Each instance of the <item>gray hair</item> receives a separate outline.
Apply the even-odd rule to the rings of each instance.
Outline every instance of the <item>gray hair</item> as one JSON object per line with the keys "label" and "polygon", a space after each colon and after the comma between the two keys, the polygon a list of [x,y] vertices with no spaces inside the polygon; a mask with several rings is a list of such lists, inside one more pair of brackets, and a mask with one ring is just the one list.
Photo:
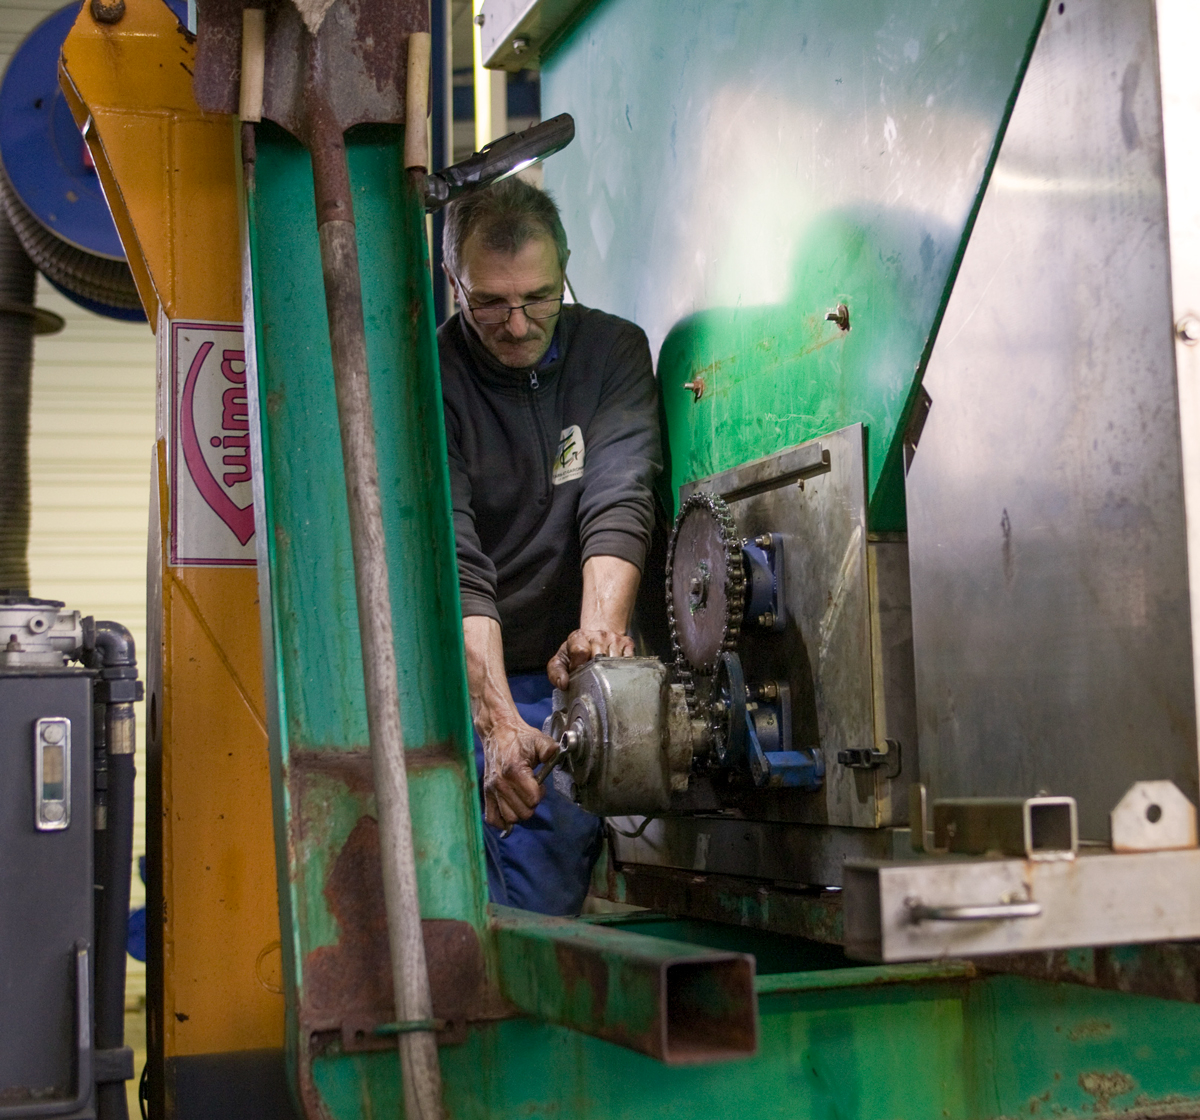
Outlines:
{"label": "gray hair", "polygon": [[549,194],[514,176],[452,202],[446,209],[443,237],[443,259],[456,278],[460,273],[462,249],[471,233],[477,233],[488,250],[515,254],[534,237],[546,235],[554,241],[560,267],[565,270],[568,254],[567,240],[557,206]]}

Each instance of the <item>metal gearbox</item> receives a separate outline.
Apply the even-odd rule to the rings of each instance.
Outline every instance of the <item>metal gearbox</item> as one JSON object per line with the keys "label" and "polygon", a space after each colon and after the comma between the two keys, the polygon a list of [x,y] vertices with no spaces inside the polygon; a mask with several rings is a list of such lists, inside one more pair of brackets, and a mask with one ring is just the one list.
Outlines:
{"label": "metal gearbox", "polygon": [[600,815],[655,814],[669,809],[672,792],[686,790],[693,753],[693,739],[683,687],[669,682],[666,666],[656,658],[598,658],[573,673],[567,693],[556,693],[556,707],[547,724],[547,733],[561,742],[565,754],[564,765],[574,781],[576,799],[586,810]]}
{"label": "metal gearbox", "polygon": [[[748,616],[737,641],[738,667],[723,666],[714,676],[719,683],[741,672],[750,704],[777,706],[780,732],[758,735],[770,777],[742,786],[711,777],[712,794],[721,806],[736,807],[751,819],[872,828],[904,823],[907,812],[907,785],[916,754],[906,551],[903,539],[868,539],[863,426],[853,426],[682,487],[681,509],[704,493],[722,501],[746,553]],[[697,702],[703,702],[703,682],[697,682]],[[718,709],[729,698],[713,695]],[[718,710],[713,722],[718,729],[724,713]]]}

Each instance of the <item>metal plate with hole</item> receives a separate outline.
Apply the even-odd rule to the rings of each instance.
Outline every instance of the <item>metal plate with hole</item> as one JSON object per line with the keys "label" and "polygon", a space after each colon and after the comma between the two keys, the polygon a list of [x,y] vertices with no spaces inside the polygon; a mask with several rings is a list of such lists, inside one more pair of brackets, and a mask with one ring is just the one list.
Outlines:
{"label": "metal plate with hole", "polygon": [[[736,799],[736,807],[752,818],[870,828],[906,822],[908,781],[916,762],[906,555],[904,541],[867,542],[863,426],[853,425],[814,440],[685,486],[680,491],[680,503],[699,490],[715,493],[727,502],[739,535],[752,539],[765,532],[779,535],[784,543],[786,628],[780,633],[745,622],[738,647],[747,681],[772,679],[788,683],[793,701],[793,750],[817,745],[825,756],[825,787],[816,794],[782,790],[754,791]],[[888,739],[902,744],[902,765],[863,769],[838,764],[839,752],[889,750]]]}

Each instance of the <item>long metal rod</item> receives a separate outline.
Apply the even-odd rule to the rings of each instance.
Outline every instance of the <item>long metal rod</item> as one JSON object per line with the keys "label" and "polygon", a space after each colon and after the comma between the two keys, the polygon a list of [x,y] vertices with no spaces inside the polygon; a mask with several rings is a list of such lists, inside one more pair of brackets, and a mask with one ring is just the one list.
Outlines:
{"label": "long metal rod", "polygon": [[[310,103],[310,136],[320,245],[349,512],[369,733],[381,843],[382,869],[397,1017],[400,1022],[432,1021],[433,1013],[420,914],[392,622],[392,610],[385,545],[355,228],[344,139],[326,105]],[[398,1039],[407,1120],[439,1120],[444,1115],[436,1036],[429,1030],[400,1033]]]}

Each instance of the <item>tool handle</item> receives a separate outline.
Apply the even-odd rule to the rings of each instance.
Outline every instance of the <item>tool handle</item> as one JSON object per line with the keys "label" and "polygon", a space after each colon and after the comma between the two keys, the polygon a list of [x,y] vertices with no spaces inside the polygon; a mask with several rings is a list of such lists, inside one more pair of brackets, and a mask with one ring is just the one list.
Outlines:
{"label": "tool handle", "polygon": [[[434,1017],[421,920],[392,621],[392,612],[355,226],[344,138],[326,104],[314,102],[312,116],[316,124],[310,137],[320,247],[349,516],[365,688],[368,730],[380,831],[383,880],[397,1018],[401,1021],[431,1021]],[[430,1031],[412,1031],[398,1035],[407,1120],[442,1120],[444,1113],[436,1036]]]}

